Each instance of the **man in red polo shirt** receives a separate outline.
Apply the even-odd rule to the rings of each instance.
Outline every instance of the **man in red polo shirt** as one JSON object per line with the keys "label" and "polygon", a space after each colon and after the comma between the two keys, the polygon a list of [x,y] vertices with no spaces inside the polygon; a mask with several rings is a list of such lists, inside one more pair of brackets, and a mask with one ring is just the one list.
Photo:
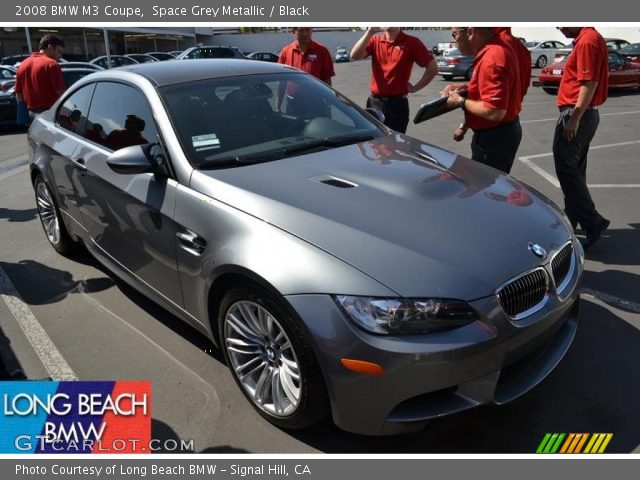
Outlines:
{"label": "man in red polo shirt", "polygon": [[[448,97],[447,106],[451,108],[460,107],[464,112],[465,120],[454,133],[454,140],[461,141],[469,127],[474,132],[471,146],[473,159],[507,173],[511,170],[522,136],[522,131],[518,117],[522,104],[521,83],[517,60],[511,48],[498,39],[491,27],[454,27],[451,35],[457,42],[459,50],[465,55],[474,55],[472,79],[468,85],[448,85],[442,93]],[[463,89],[467,90],[466,98],[458,93]]]}
{"label": "man in red polo shirt", "polygon": [[521,97],[524,98],[530,85],[531,79],[531,54],[519,39],[512,34],[511,27],[495,27],[494,30],[500,40],[511,48],[517,59],[521,85]]}
{"label": "man in red polo shirt", "polygon": [[560,116],[556,125],[553,144],[553,149],[556,173],[564,194],[565,204],[565,211],[575,229],[579,223],[586,232],[586,239],[583,245],[586,250],[597,242],[601,235],[608,227],[610,222],[598,213],[589,192],[586,182],[587,156],[590,144],[599,124],[599,115],[597,107],[606,101],[608,93],[608,53],[606,43],[601,35],[595,29],[588,27],[560,27],[561,32],[568,38],[575,38],[573,49],[566,62],[557,97],[557,104],[560,110]]}
{"label": "man in red polo shirt", "polygon": [[[367,101],[367,108],[376,108],[382,111],[385,117],[384,123],[390,128],[405,134],[409,120],[409,111],[408,94],[417,92],[429,84],[438,72],[434,57],[421,40],[416,37],[405,34],[400,27],[388,27],[383,30],[377,27],[370,27],[352,49],[351,56],[355,61],[372,56],[371,94]],[[423,75],[415,85],[410,83],[411,74],[414,63],[425,69]],[[382,35],[375,34],[384,31]]]}
{"label": "man in red polo shirt", "polygon": [[32,118],[34,114],[40,113],[50,108],[66,89],[61,69],[58,62],[62,54],[64,43],[62,39],[55,35],[45,35],[39,42],[39,52],[35,52],[20,64],[17,72],[15,89],[17,100],[25,103]]}
{"label": "man in red polo shirt", "polygon": [[278,62],[284,64],[292,66],[308,73],[331,85],[331,79],[335,74],[331,55],[325,46],[312,40],[312,28],[304,27],[294,27],[292,30],[296,40],[283,48],[280,54]]}

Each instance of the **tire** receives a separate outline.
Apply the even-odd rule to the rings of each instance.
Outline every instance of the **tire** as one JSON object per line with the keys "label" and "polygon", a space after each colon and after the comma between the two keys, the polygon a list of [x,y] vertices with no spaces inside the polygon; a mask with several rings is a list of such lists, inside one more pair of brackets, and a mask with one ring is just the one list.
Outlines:
{"label": "tire", "polygon": [[548,87],[543,87],[542,90],[551,95],[556,95],[557,91],[556,89]]}
{"label": "tire", "polygon": [[545,67],[548,63],[548,60],[546,56],[542,55],[536,60],[535,67],[537,68],[541,68]]}
{"label": "tire", "polygon": [[283,300],[256,286],[248,285],[230,290],[222,299],[219,311],[218,322],[219,338],[225,359],[234,379],[245,396],[257,411],[271,423],[286,429],[302,429],[310,426],[325,418],[329,410],[328,396],[321,372],[305,333],[300,326],[300,320],[284,304]]}
{"label": "tire", "polygon": [[448,81],[452,80],[453,79],[453,75],[448,74],[446,75],[441,75],[443,79],[443,80]]}
{"label": "tire", "polygon": [[468,81],[470,81],[473,75],[473,66],[470,66],[465,73],[465,79]]}
{"label": "tire", "polygon": [[77,244],[70,238],[54,196],[45,179],[42,174],[38,174],[34,183],[35,198],[39,217],[46,236],[52,247],[60,254],[67,254],[73,251]]}

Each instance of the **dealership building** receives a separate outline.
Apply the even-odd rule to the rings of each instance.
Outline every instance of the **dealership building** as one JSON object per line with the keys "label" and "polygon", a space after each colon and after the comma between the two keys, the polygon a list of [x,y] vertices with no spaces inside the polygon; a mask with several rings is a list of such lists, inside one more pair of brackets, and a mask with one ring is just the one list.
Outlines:
{"label": "dealership building", "polygon": [[135,28],[131,27],[90,28],[70,27],[58,28],[50,27],[0,27],[0,58],[11,55],[30,53],[37,49],[40,38],[48,33],[60,35],[65,41],[65,58],[76,60],[86,60],[106,54],[106,44],[112,54],[141,53],[155,51],[166,51],[183,50],[194,45],[211,43],[214,34],[229,33],[237,33],[239,29],[217,29],[206,27]]}

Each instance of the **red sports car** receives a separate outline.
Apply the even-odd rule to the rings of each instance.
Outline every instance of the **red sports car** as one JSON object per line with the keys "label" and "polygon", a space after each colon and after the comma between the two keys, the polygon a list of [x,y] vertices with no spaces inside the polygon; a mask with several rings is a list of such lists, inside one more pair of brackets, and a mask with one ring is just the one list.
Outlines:
{"label": "red sports car", "polygon": [[[609,71],[609,89],[622,88],[640,88],[640,63],[631,62],[627,59],[614,51],[609,51],[608,55]],[[556,93],[560,83],[566,61],[549,65],[541,70],[537,81],[533,81],[533,86],[540,86],[548,93]]]}

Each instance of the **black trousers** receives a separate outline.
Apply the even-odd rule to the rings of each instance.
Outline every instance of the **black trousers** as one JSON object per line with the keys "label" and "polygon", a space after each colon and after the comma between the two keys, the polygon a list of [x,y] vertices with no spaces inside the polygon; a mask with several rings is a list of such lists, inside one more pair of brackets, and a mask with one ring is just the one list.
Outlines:
{"label": "black trousers", "polygon": [[367,108],[375,108],[381,110],[385,117],[384,124],[388,127],[400,133],[406,133],[409,120],[409,105],[408,98],[404,97],[385,97],[385,99],[379,98],[381,97],[370,96],[367,101]]}
{"label": "black trousers", "polygon": [[565,211],[570,220],[579,222],[583,229],[590,230],[601,217],[597,211],[586,184],[587,156],[591,141],[594,136],[599,124],[599,112],[595,109],[587,109],[581,119],[576,136],[573,141],[566,141],[563,137],[563,131],[574,109],[566,108],[561,112],[556,125],[553,143],[553,151],[556,173],[563,192],[565,203]]}
{"label": "black trousers", "polygon": [[479,162],[499,170],[505,173],[509,173],[513,165],[522,137],[522,130],[518,117],[514,121],[485,130],[474,132],[471,145],[472,153],[472,159]]}

